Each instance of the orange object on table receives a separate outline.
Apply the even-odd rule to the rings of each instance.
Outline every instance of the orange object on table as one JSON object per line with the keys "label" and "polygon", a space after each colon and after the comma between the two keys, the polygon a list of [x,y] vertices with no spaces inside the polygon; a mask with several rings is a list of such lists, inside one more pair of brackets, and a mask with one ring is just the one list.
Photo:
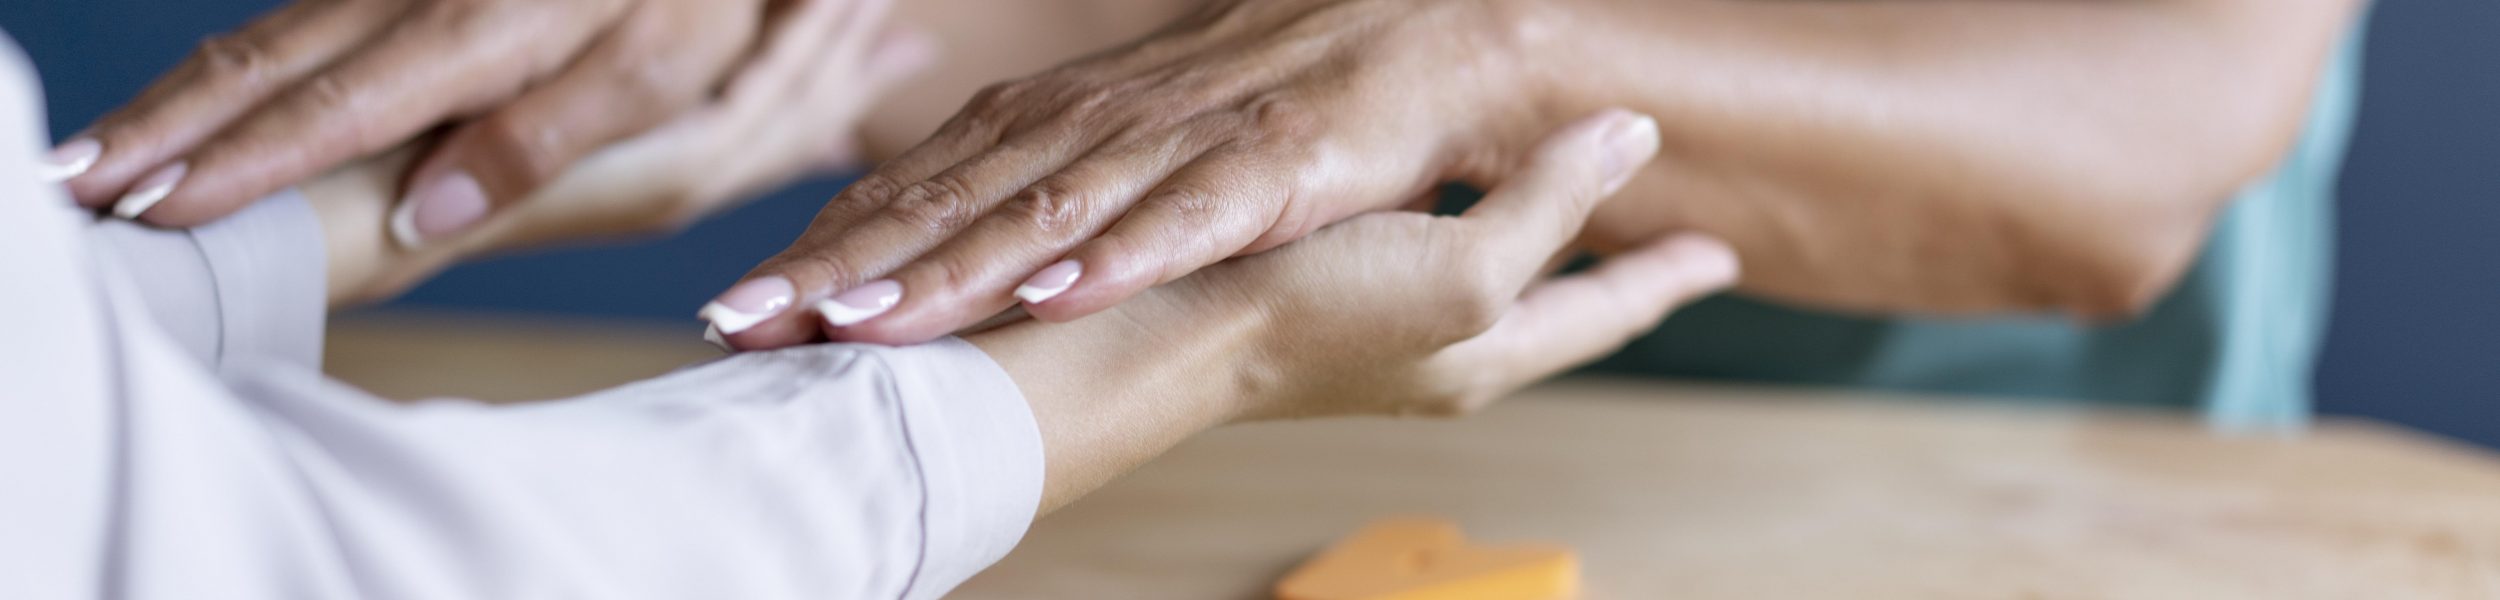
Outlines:
{"label": "orange object on table", "polygon": [[1457,525],[1444,520],[1418,517],[1400,517],[1377,521],[1332,545],[1288,575],[1274,588],[1277,600],[1563,600],[1575,595],[1579,586],[1578,560],[1570,549],[1553,544],[1525,544],[1493,547],[1468,545]]}

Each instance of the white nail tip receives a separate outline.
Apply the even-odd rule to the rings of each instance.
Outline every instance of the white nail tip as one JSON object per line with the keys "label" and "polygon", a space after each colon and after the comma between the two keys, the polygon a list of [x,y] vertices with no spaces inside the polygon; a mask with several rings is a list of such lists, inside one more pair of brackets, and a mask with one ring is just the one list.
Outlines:
{"label": "white nail tip", "polygon": [[727,344],[719,327],[715,324],[711,324],[707,326],[703,336],[703,340],[725,353],[733,353],[736,351],[732,347]]}
{"label": "white nail tip", "polygon": [[770,318],[776,312],[756,313],[741,312],[717,301],[706,304],[698,313],[698,317],[710,322],[722,333],[735,334],[746,330]]}
{"label": "white nail tip", "polygon": [[890,295],[877,299],[877,306],[866,308],[854,307],[831,300],[820,301],[815,306],[818,312],[831,324],[838,327],[854,325],[885,313],[899,303],[900,295]]}
{"label": "white nail tip", "polygon": [[113,213],[118,217],[124,219],[134,219],[168,197],[178,182],[166,182],[132,192],[119,199],[113,207]]}
{"label": "white nail tip", "polygon": [[394,209],[388,223],[388,230],[393,240],[401,250],[417,250],[423,243],[422,237],[415,227],[415,202],[402,201]]}
{"label": "white nail tip", "polygon": [[1014,291],[1014,295],[1026,303],[1031,304],[1039,304],[1055,297],[1068,290],[1074,282],[1073,277],[1069,280],[1053,287],[1042,287],[1029,284],[1021,285]]}
{"label": "white nail tip", "polygon": [[39,165],[38,176],[47,183],[61,183],[85,173],[97,162],[100,156],[90,155],[81,158],[71,164],[57,164],[46,161]]}

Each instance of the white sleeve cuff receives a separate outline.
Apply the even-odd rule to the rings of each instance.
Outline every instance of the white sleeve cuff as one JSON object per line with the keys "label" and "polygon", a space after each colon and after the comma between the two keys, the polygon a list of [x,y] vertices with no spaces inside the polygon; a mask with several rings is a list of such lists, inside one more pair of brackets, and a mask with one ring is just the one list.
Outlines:
{"label": "white sleeve cuff", "polygon": [[1021,539],[1036,514],[1044,482],[1044,449],[1029,404],[1004,370],[975,346],[954,337],[927,344],[882,352],[898,388],[907,436],[918,460],[927,495],[922,520],[926,539],[918,570],[905,598],[936,599],[1006,555]]}
{"label": "white sleeve cuff", "polygon": [[157,229],[119,220],[101,221],[93,231],[96,248],[132,283],[155,323],[189,354],[221,374],[242,359],[274,360],[318,369],[327,310],[326,249],[318,219],[305,199],[292,189],[263,199],[215,223],[188,230]]}

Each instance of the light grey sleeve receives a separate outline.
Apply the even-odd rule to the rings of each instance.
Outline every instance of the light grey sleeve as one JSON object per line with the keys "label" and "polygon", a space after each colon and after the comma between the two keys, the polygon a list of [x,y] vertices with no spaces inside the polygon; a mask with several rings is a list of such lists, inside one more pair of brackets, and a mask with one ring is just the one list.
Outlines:
{"label": "light grey sleeve", "polygon": [[307,200],[291,189],[255,203],[232,216],[199,228],[184,230],[157,229],[122,220],[104,220],[90,229],[94,248],[126,276],[155,323],[187,352],[217,372],[245,357],[279,360],[318,370],[327,308],[326,253],[319,223]]}
{"label": "light grey sleeve", "polygon": [[582,398],[506,406],[451,400],[397,405],[323,378],[312,366],[321,322],[318,233],[298,201],[280,199],[210,229],[180,236],[96,226],[34,172],[44,141],[30,76],[0,40],[0,281],[0,307],[16,318],[0,337],[0,510],[0,586],[12,598],[937,598],[1014,547],[1039,503],[1043,473],[1040,434],[1015,383],[985,354],[958,339],[905,348],[828,345],[738,356]]}

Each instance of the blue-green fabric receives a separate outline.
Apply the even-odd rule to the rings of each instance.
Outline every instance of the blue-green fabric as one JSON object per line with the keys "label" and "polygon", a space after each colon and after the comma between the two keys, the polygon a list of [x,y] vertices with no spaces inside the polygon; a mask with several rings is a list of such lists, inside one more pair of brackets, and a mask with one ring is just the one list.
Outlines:
{"label": "blue-green fabric", "polygon": [[2219,427],[2247,430],[2298,427],[2309,414],[2311,374],[2328,316],[2335,183],[2357,102],[2360,36],[2356,27],[2321,80],[2302,140],[2273,173],[2244,189],[2219,220],[2196,265],[2158,305],[2138,321],[2094,328],[2051,315],[1978,318],[1863,318],[1812,312],[1734,297],[1716,297],[1684,309],[1654,332],[1597,366],[1599,370],[1727,379],[1971,394],[2010,398],[2200,408]]}

